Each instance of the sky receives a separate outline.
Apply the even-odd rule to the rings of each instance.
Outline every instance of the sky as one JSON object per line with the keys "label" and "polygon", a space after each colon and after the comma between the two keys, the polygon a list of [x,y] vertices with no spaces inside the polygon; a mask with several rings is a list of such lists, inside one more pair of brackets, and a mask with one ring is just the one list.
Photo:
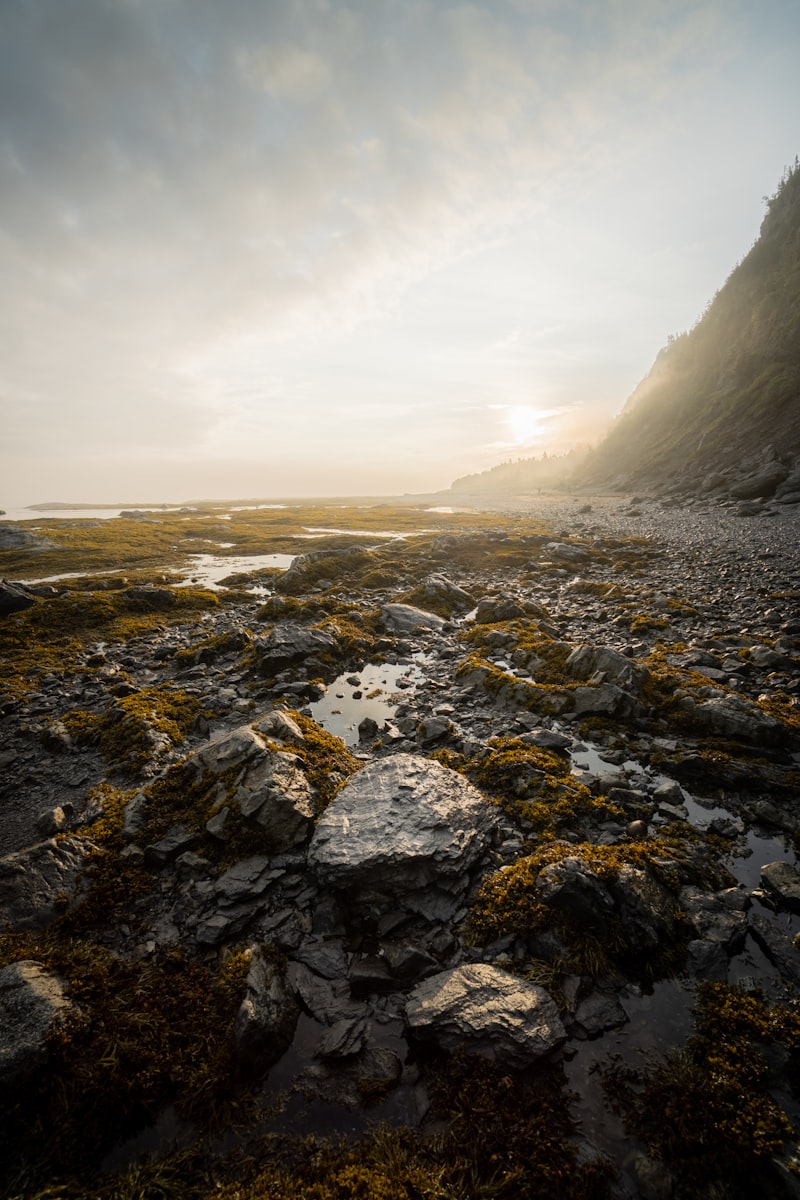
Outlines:
{"label": "sky", "polygon": [[597,442],[670,335],[690,328],[758,235],[765,201],[800,150],[800,6],[797,0],[221,0],[0,0],[0,508],[47,501],[113,502],[427,492],[497,463]]}

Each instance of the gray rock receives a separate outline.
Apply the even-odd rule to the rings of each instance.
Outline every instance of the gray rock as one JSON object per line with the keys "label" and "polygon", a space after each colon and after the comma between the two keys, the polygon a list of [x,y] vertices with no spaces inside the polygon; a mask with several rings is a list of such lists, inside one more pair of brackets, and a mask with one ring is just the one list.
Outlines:
{"label": "gray rock", "polygon": [[525,616],[525,610],[521,604],[511,598],[503,598],[485,597],[478,602],[474,619],[477,624],[484,624],[498,622]]}
{"label": "gray rock", "polygon": [[549,542],[544,547],[544,554],[554,561],[569,565],[579,565],[585,563],[589,557],[589,552],[585,547],[570,543]]}
{"label": "gray rock", "polygon": [[388,632],[400,635],[405,635],[423,630],[439,632],[446,622],[443,618],[437,615],[409,605],[397,603],[392,603],[382,606],[381,615],[384,627]]}
{"label": "gray rock", "polygon": [[641,687],[647,676],[647,672],[618,651],[602,646],[582,645],[575,648],[566,660],[565,670],[576,679],[589,680],[599,675],[593,682],[600,683],[610,682],[627,691],[636,691]]}
{"label": "gray rock", "polygon": [[800,872],[786,861],[777,861],[764,865],[761,869],[761,884],[779,903],[783,907],[793,912],[800,912]]}
{"label": "gray rock", "polygon": [[572,918],[582,925],[600,933],[606,932],[608,928],[608,919],[614,912],[614,901],[603,883],[580,858],[571,857],[549,865],[542,869],[536,881],[537,891],[542,902]]}
{"label": "gray rock", "polygon": [[622,866],[608,885],[616,903],[629,949],[647,951],[656,949],[662,941],[673,939],[676,932],[674,916],[676,905],[675,897],[655,879],[648,870],[627,865]]}
{"label": "gray rock", "polygon": [[37,601],[35,596],[24,585],[2,578],[0,582],[0,617],[32,607]]}
{"label": "gray rock", "polygon": [[437,974],[417,985],[409,995],[406,1005],[406,1022],[412,1033],[425,1040],[432,1040],[447,1051],[461,1048],[493,1058],[505,1067],[520,1068],[528,1066],[559,1048],[566,1039],[566,1033],[553,1000],[545,990],[487,964],[471,964]]}
{"label": "gray rock", "polygon": [[145,847],[145,864],[152,869],[161,869],[176,859],[186,851],[195,849],[201,839],[200,833],[183,825],[178,825],[173,828],[159,841]]}
{"label": "gray rock", "polygon": [[37,962],[25,960],[14,963],[0,970],[0,1088],[17,1087],[32,1077],[47,1062],[49,1055],[48,1040],[75,1008],[66,997],[63,982]]}
{"label": "gray rock", "polygon": [[295,756],[284,751],[271,751],[262,747],[262,752],[258,759],[249,766],[233,798],[243,817],[254,822],[263,830],[267,849],[274,853],[285,852],[303,844],[309,837],[313,821],[313,791]]}
{"label": "gray rock", "polygon": [[738,695],[711,698],[698,704],[684,703],[702,727],[720,736],[749,743],[776,746],[794,743],[793,735],[780,721],[763,712],[753,703]]}
{"label": "gray rock", "polygon": [[10,927],[14,930],[39,930],[45,928],[70,904],[82,898],[88,890],[83,875],[87,860],[99,849],[86,839],[69,836],[59,841],[48,840],[0,858],[0,928]]}
{"label": "gray rock", "polygon": [[238,1011],[233,1030],[235,1068],[238,1074],[253,1078],[263,1074],[279,1059],[291,1043],[299,1014],[299,1009],[286,983],[283,971],[275,962],[267,959],[259,948],[253,951],[246,983],[246,993]]}
{"label": "gray rock", "polygon": [[69,817],[61,806],[57,806],[42,813],[36,818],[36,830],[42,838],[49,838],[67,829],[69,824]]}
{"label": "gray rock", "polygon": [[589,1039],[601,1036],[606,1031],[619,1028],[628,1022],[629,1018],[616,995],[596,990],[582,1001],[575,1012],[575,1020]]}
{"label": "gray rock", "polygon": [[292,961],[287,966],[287,981],[293,993],[312,1017],[323,1024],[332,1025],[343,1019],[348,1019],[363,1012],[362,1006],[354,1004],[350,996],[350,987],[346,980],[329,981],[317,975],[302,963]]}
{"label": "gray rock", "polygon": [[475,606],[475,600],[467,591],[453,583],[442,574],[433,574],[422,583],[422,594],[432,602],[444,606],[453,613],[467,613]]}
{"label": "gray rock", "polygon": [[263,757],[266,752],[263,741],[250,726],[244,725],[207,743],[185,759],[185,764],[201,774],[206,771],[213,775],[219,775],[232,768]]}
{"label": "gray rock", "polygon": [[720,942],[701,939],[694,939],[687,944],[687,954],[686,967],[688,974],[693,978],[706,981],[717,981],[726,982],[728,977],[728,955],[724,947]]}
{"label": "gray rock", "polygon": [[603,683],[597,686],[583,686],[575,688],[570,694],[573,702],[572,712],[576,715],[582,716],[591,715],[606,715],[622,717],[630,717],[642,715],[645,711],[643,705],[627,692],[613,684]]}
{"label": "gray rock", "polygon": [[315,1055],[320,1058],[337,1060],[350,1057],[360,1053],[366,1042],[369,1032],[369,1023],[366,1018],[360,1016],[351,1018],[344,1018],[334,1023],[321,1037],[315,1050]]}
{"label": "gray rock", "polygon": [[418,724],[416,730],[416,738],[421,746],[430,745],[447,737],[453,728],[451,723],[445,716],[433,716],[422,719]]}
{"label": "gray rock", "polygon": [[305,742],[305,736],[296,721],[286,713],[280,710],[275,710],[252,722],[252,728],[270,738],[286,742],[291,742],[301,744]]}
{"label": "gray rock", "polygon": [[782,975],[796,985],[800,984],[800,956],[789,938],[772,921],[757,913],[750,916],[749,929],[754,939]]}
{"label": "gray rock", "polygon": [[733,909],[724,898],[712,893],[704,892],[693,886],[686,886],[679,892],[679,902],[688,919],[689,925],[698,938],[720,944],[730,956],[736,954],[743,948],[747,932],[747,916],[745,912]]}
{"label": "gray rock", "polygon": [[775,463],[744,479],[730,488],[730,495],[739,500],[765,499],[771,497],[775,492],[778,486],[784,482],[788,474],[788,469],[780,463]]}
{"label": "gray rock", "polygon": [[469,873],[489,847],[498,821],[497,811],[459,774],[435,762],[412,755],[400,754],[371,764],[348,781],[319,820],[307,854],[309,866],[325,884],[348,891],[350,897],[362,893],[394,908],[398,904],[424,915],[436,910],[435,893],[445,894],[451,915],[469,883]]}
{"label": "gray rock", "polygon": [[255,856],[239,861],[221,875],[216,881],[214,888],[215,896],[219,902],[228,905],[236,905],[254,901],[260,899],[272,881],[279,878],[284,874],[283,870],[270,868],[270,860],[264,856]]}
{"label": "gray rock", "polygon": [[266,677],[275,676],[285,669],[299,665],[310,657],[321,655],[334,655],[337,651],[337,640],[329,633],[323,630],[309,628],[290,622],[279,623],[266,637],[256,639],[254,643],[255,654],[260,674]]}

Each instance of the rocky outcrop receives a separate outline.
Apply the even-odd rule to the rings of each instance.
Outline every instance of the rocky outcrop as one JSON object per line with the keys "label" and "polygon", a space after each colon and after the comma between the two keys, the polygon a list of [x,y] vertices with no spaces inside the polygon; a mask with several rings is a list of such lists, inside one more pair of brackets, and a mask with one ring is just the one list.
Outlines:
{"label": "rocky outcrop", "polygon": [[349,898],[359,894],[380,904],[397,905],[432,916],[454,911],[468,888],[471,871],[490,847],[498,815],[478,791],[459,774],[435,762],[407,754],[375,762],[353,777],[342,789],[320,819],[309,847],[308,864],[325,885],[347,891]]}
{"label": "rocky outcrop", "polygon": [[6,856],[0,860],[0,928],[10,927],[16,930],[39,930],[44,928],[69,906],[85,894],[84,870],[88,860],[97,848],[86,839],[69,836],[59,840],[51,839]]}
{"label": "rocky outcrop", "polygon": [[265,677],[273,677],[287,668],[295,666],[317,656],[334,654],[337,650],[337,641],[331,634],[319,629],[309,628],[289,622],[278,624],[266,637],[254,639],[254,649],[259,673]]}
{"label": "rocky outcrop", "polygon": [[0,578],[0,617],[32,607],[36,602],[36,596],[22,584]]}
{"label": "rocky outcrop", "polygon": [[525,1068],[551,1054],[566,1041],[566,1033],[553,1000],[545,990],[487,964],[470,964],[437,974],[419,984],[410,994],[406,1004],[405,1017],[409,1029],[419,1039],[432,1041],[444,1049],[451,1051],[462,1048],[494,1059],[506,1067]]}
{"label": "rocky outcrop", "polygon": [[425,630],[435,632],[440,631],[445,624],[444,618],[432,613],[410,605],[398,603],[390,603],[383,606],[381,610],[381,615],[384,627],[388,632],[402,636]]}
{"label": "rocky outcrop", "polygon": [[0,1089],[23,1084],[45,1065],[49,1056],[49,1039],[75,1008],[67,997],[63,981],[40,964],[32,961],[18,961],[0,970]]}
{"label": "rocky outcrop", "polygon": [[240,1076],[257,1078],[265,1073],[287,1049],[293,1037],[299,1013],[298,1007],[286,983],[284,972],[275,961],[268,959],[259,947],[252,951],[251,963],[246,982],[246,991],[236,1018],[233,1031],[235,1068]]}

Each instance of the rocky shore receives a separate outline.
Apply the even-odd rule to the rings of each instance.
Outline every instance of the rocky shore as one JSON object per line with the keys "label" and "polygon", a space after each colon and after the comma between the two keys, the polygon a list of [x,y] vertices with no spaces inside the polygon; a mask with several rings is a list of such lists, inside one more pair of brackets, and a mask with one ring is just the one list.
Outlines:
{"label": "rocky shore", "polygon": [[[514,502],[500,513],[405,511],[403,537],[386,535],[387,511],[331,509],[336,543],[311,549],[286,514],[262,514],[252,552],[296,554],[288,570],[240,572],[212,591],[150,567],[92,575],[75,547],[70,579],[48,581],[47,558],[69,539],[61,522],[5,538],[0,697],[0,1100],[9,1146],[2,1187],[20,1196],[435,1196],[788,1197],[799,1195],[800,937],[800,553],[795,509],[676,508],[653,500],[556,497]],[[226,536],[236,538],[238,514],[224,515]],[[154,539],[169,518],[152,517]]]}

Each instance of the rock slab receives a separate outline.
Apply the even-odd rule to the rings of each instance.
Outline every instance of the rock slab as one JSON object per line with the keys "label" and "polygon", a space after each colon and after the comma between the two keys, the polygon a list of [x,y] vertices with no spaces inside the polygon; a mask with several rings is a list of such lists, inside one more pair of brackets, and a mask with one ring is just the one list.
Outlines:
{"label": "rock slab", "polygon": [[459,1048],[491,1058],[506,1067],[521,1068],[528,1066],[557,1050],[566,1040],[566,1033],[554,1001],[547,991],[488,964],[466,964],[438,974],[417,985],[410,994],[406,1006],[406,1022],[411,1031],[420,1038],[434,1041],[443,1049],[451,1051]]}
{"label": "rock slab", "polygon": [[27,960],[14,963],[0,970],[0,1087],[20,1085],[46,1063],[48,1056],[48,1038],[62,1022],[73,1006],[64,993],[64,987],[60,979],[46,971],[41,964]]}

